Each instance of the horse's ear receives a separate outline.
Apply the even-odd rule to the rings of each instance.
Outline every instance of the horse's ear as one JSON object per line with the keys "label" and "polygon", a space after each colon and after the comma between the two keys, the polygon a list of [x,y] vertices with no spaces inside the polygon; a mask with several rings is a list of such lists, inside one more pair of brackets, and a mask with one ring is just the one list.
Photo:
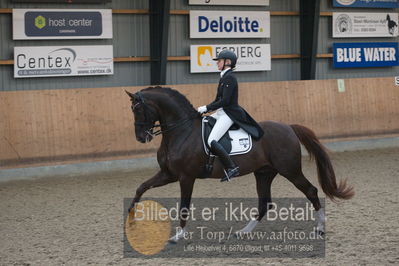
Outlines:
{"label": "horse's ear", "polygon": [[133,99],[135,98],[135,95],[131,93],[126,90],[125,91],[130,98]]}

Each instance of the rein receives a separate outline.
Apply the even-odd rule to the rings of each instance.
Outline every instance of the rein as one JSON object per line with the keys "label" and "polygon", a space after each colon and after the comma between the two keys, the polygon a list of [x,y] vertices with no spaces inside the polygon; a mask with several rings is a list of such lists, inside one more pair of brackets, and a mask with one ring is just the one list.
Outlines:
{"label": "rein", "polygon": [[[156,124],[154,123],[150,129],[146,131],[147,134],[153,136],[151,137],[157,136],[164,133],[170,132],[179,127],[183,125],[194,118],[195,117],[191,117],[183,119],[182,119],[175,123],[165,124]],[[154,132],[153,130],[157,128],[163,128],[161,127],[166,128],[165,130],[159,129]]]}
{"label": "rein", "polygon": [[[136,122],[133,124],[138,125],[152,125],[149,129],[145,131],[146,134],[152,137],[154,137],[164,133],[170,132],[179,127],[183,125],[189,121],[195,118],[195,116],[193,116],[186,118],[180,120],[174,123],[166,124],[156,124],[156,121],[152,122],[151,123],[148,119],[147,111],[150,111],[147,106],[140,92],[135,93],[136,97],[137,96],[138,101],[132,108],[133,113],[137,106],[141,104],[143,105],[144,109],[144,113],[145,121],[143,122]],[[161,128],[155,131],[153,131],[157,128]],[[166,128],[163,131],[162,128]]]}

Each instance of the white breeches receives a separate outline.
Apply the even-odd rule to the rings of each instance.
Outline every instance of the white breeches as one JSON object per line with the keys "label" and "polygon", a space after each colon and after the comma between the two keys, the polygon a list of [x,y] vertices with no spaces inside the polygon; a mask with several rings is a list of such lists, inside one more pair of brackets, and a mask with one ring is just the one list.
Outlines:
{"label": "white breeches", "polygon": [[224,111],[222,107],[215,112],[215,113],[211,115],[213,117],[217,120],[209,136],[208,141],[208,145],[211,146],[211,142],[214,140],[218,142],[221,138],[228,130],[233,124],[234,123],[230,118]]}

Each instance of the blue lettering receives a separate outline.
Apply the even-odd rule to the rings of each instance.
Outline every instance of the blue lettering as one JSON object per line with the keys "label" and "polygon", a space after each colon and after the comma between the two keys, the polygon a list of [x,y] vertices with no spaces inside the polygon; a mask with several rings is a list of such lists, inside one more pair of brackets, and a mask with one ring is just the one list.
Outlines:
{"label": "blue lettering", "polygon": [[[241,16],[238,21],[239,25],[239,30],[240,32],[244,32],[242,25],[243,23]],[[237,28],[235,26],[235,32],[237,32]]]}
{"label": "blue lettering", "polygon": [[210,27],[210,28],[212,32],[216,32],[218,31],[217,27],[218,29],[218,25],[217,21],[213,20],[212,22],[211,20]]}
{"label": "blue lettering", "polygon": [[256,21],[252,21],[251,26],[252,31],[254,32],[258,32],[259,28],[259,23]]}
{"label": "blue lettering", "polygon": [[220,15],[218,20],[210,20],[204,16],[198,16],[198,28],[199,32],[205,32],[209,30],[214,33],[221,32],[259,32],[259,22],[255,20],[251,21],[248,17],[242,18],[244,17],[234,17],[233,20],[225,20]]}
{"label": "blue lettering", "polygon": [[[199,16],[198,24],[199,32],[204,32],[208,30],[209,24],[209,19],[208,21],[207,17],[203,16]],[[203,25],[202,22],[206,23],[204,27],[201,26]]]}
{"label": "blue lettering", "polygon": [[233,23],[230,21],[226,21],[225,25],[224,26],[226,32],[231,32],[233,28]]}
{"label": "blue lettering", "polygon": [[245,22],[246,32],[250,32],[251,31],[249,27],[249,22],[250,22],[247,16],[245,19]]}

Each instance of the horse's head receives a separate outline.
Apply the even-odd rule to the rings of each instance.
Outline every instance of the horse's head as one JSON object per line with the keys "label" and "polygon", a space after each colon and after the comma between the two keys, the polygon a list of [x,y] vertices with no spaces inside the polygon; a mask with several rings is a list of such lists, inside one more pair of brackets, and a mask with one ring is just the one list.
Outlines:
{"label": "horse's head", "polygon": [[130,98],[132,103],[131,108],[134,115],[135,123],[134,122],[135,128],[135,133],[137,141],[143,143],[150,142],[153,138],[154,134],[153,130],[155,126],[155,122],[159,120],[157,112],[155,108],[151,105],[149,101],[145,100],[142,92],[137,92],[133,94],[127,91],[126,92]]}

